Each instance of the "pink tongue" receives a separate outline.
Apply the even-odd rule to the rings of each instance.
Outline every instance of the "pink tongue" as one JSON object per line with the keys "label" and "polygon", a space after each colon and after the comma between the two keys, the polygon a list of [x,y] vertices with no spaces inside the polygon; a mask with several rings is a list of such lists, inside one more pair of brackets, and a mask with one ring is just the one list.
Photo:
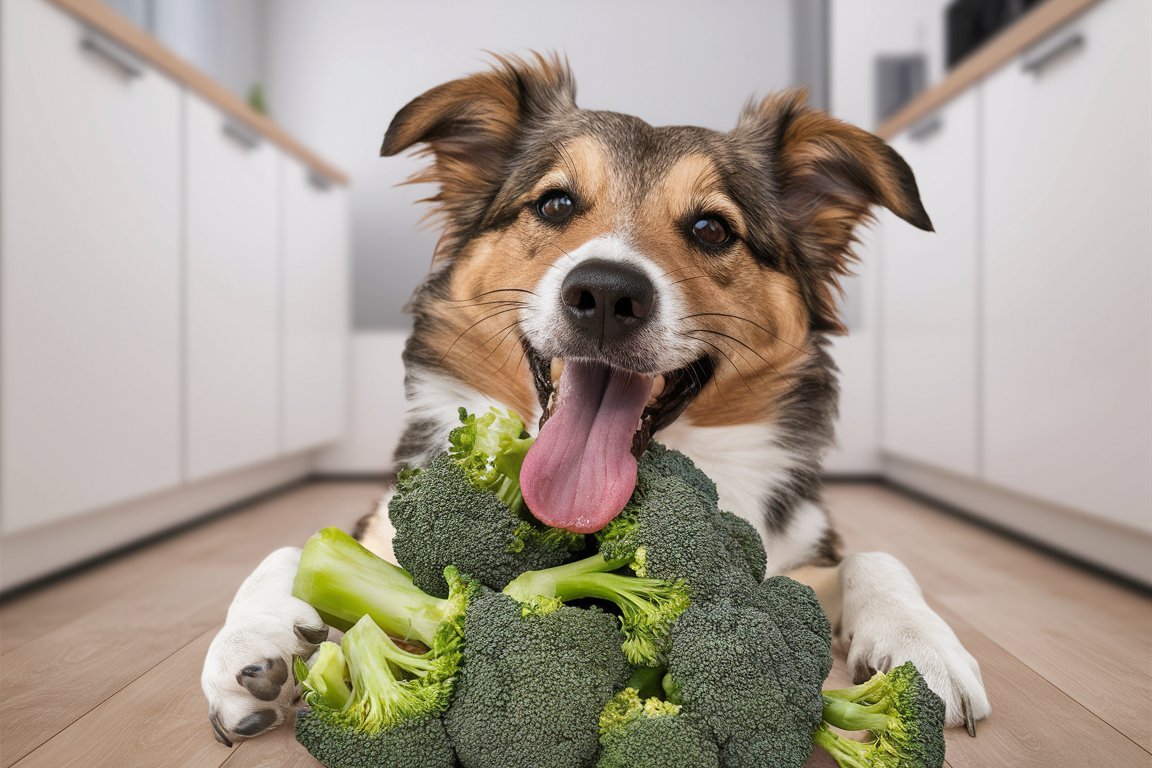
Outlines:
{"label": "pink tongue", "polygon": [[559,400],[553,414],[544,425],[524,460],[520,477],[521,490],[527,506],[538,519],[547,525],[581,533],[597,532],[619,514],[631,496],[636,483],[637,463],[631,452],[634,434],[651,390],[653,376],[619,371],[598,364],[583,362],[567,362],[559,382]]}

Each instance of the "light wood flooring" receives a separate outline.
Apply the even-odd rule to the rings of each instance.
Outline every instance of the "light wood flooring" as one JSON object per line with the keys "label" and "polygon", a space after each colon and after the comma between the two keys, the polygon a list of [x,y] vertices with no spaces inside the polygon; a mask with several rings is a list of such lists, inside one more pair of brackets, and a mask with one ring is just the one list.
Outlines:
{"label": "light wood flooring", "polygon": [[[156,768],[316,766],[286,728],[228,749],[213,739],[198,681],[202,657],[240,580],[274,547],[300,543],[322,524],[349,525],[371,507],[380,488],[370,483],[312,483],[282,493],[0,603],[0,768],[79,767]],[[1046,766],[1142,768],[1152,763],[1152,600],[1141,594],[875,484],[831,484],[826,496],[851,550],[886,550],[900,557],[919,578],[929,601],[950,623],[981,664],[995,713],[971,739],[961,729],[949,732],[947,760],[953,768]],[[848,684],[839,660],[831,683]],[[832,762],[815,756],[811,766],[829,766]]]}

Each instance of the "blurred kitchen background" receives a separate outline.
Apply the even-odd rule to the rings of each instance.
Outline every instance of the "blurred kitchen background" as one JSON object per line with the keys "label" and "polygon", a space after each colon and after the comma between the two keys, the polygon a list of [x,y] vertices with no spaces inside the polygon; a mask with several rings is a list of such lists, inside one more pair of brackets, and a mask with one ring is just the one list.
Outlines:
{"label": "blurred kitchen background", "polygon": [[789,0],[537,3],[458,0],[424,3],[357,0],[0,0],[0,589],[10,589],[308,476],[383,476],[405,409],[400,351],[409,321],[402,306],[428,267],[436,233],[418,225],[427,188],[399,186],[419,161],[376,156],[392,114],[425,89],[487,66],[484,51],[561,50],[577,72],[580,106],[632,112],[655,124],[691,123],[727,130],[748,97],[802,83],[815,103],[888,139],[914,168],[937,233],[923,234],[885,215],[861,234],[859,275],[846,283],[844,311],[852,335],[834,343],[844,380],[838,449],[827,462],[831,476],[882,479],[1135,582],[1152,584],[1152,4],[1145,0]]}

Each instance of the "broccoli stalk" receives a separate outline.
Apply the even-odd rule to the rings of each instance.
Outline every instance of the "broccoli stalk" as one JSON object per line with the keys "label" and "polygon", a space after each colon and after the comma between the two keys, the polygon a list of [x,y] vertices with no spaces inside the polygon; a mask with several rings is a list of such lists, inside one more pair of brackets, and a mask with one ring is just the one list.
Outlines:
{"label": "broccoli stalk", "polygon": [[[347,626],[358,612],[391,635],[418,641],[429,647],[428,654],[410,654],[382,640],[372,658],[400,671],[404,678],[391,682],[383,670],[371,669],[372,677],[360,678],[361,689],[386,691],[367,698],[361,708],[366,713],[345,731],[308,732],[297,737],[317,756],[321,750],[343,748],[351,731],[367,739],[371,736],[356,729],[361,722],[376,723],[371,713],[384,709],[380,702],[396,701],[395,687],[428,699],[431,713],[451,703],[443,714],[443,727],[461,763],[516,768],[585,768],[598,740],[597,717],[604,705],[624,684],[631,670],[621,649],[617,619],[601,611],[567,606],[558,600],[521,602],[509,595],[485,590],[450,567],[445,571],[450,585],[449,598],[439,599],[419,592],[403,570],[384,562],[339,530],[327,529],[313,536],[303,550],[293,594],[310,604],[337,627]],[[427,719],[412,723],[401,718],[398,725],[379,731],[378,738],[399,738],[400,729],[426,725]],[[355,674],[347,710],[358,701]],[[350,668],[355,666],[352,650],[344,648]],[[323,721],[308,716],[305,725]],[[336,764],[320,757],[331,768]]]}
{"label": "broccoli stalk", "polygon": [[688,592],[681,582],[655,579],[611,573],[631,563],[631,558],[608,560],[598,554],[572,563],[522,574],[507,585],[503,591],[521,603],[545,609],[555,601],[565,603],[580,599],[595,599],[613,602],[621,612],[620,620],[625,639],[622,648],[630,663],[643,666],[657,666],[665,660],[671,626],[689,605]]}
{"label": "broccoli stalk", "polygon": [[387,634],[407,640],[415,640],[434,650],[439,657],[459,646],[464,611],[475,586],[450,567],[444,574],[449,581],[449,596],[443,599],[430,596],[416,587],[406,571],[374,555],[347,534],[335,528],[325,528],[313,535],[303,549],[293,588],[293,595],[313,606],[328,625],[347,631],[367,614]]}
{"label": "broccoli stalk", "polygon": [[[842,768],[938,768],[944,762],[943,724],[945,707],[912,663],[908,662],[886,673],[878,673],[864,683],[850,688],[823,692],[825,723],[814,734],[814,741],[830,753]],[[866,743],[839,736],[829,729],[828,724],[849,731],[868,730],[874,738]]]}
{"label": "broccoli stalk", "polygon": [[437,674],[439,667],[430,654],[414,654],[401,648],[366,615],[345,634],[341,645],[322,643],[309,669],[297,658],[296,670],[308,708],[297,714],[296,738],[318,759],[330,768],[415,768],[419,766],[452,766],[453,752],[439,716],[448,706],[451,693],[451,679]]}

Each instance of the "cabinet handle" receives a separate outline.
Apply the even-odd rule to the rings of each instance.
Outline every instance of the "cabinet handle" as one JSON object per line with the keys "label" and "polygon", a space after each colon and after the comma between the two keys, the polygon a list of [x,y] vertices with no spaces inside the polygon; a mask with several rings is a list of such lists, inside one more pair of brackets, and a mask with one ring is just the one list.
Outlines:
{"label": "cabinet handle", "polygon": [[941,116],[937,115],[933,115],[912,126],[908,132],[909,139],[913,141],[920,142],[926,141],[943,129],[943,120]]}
{"label": "cabinet handle", "polygon": [[1022,68],[1024,72],[1038,76],[1050,65],[1067,54],[1084,47],[1086,40],[1083,32],[1077,31],[1065,36],[1048,45],[1044,45],[1038,49],[1027,53],[1022,60]]}
{"label": "cabinet handle", "polygon": [[257,148],[262,142],[261,136],[257,132],[242,124],[232,119],[226,119],[222,125],[222,132],[227,136],[238,143],[245,148],[251,150]]}
{"label": "cabinet handle", "polygon": [[322,173],[315,169],[309,169],[307,176],[308,181],[311,186],[321,192],[327,191],[331,185],[330,180]]}
{"label": "cabinet handle", "polygon": [[94,54],[111,64],[127,78],[132,79],[142,77],[145,71],[143,64],[128,50],[104,36],[87,28],[83,33],[80,42],[81,48]]}

